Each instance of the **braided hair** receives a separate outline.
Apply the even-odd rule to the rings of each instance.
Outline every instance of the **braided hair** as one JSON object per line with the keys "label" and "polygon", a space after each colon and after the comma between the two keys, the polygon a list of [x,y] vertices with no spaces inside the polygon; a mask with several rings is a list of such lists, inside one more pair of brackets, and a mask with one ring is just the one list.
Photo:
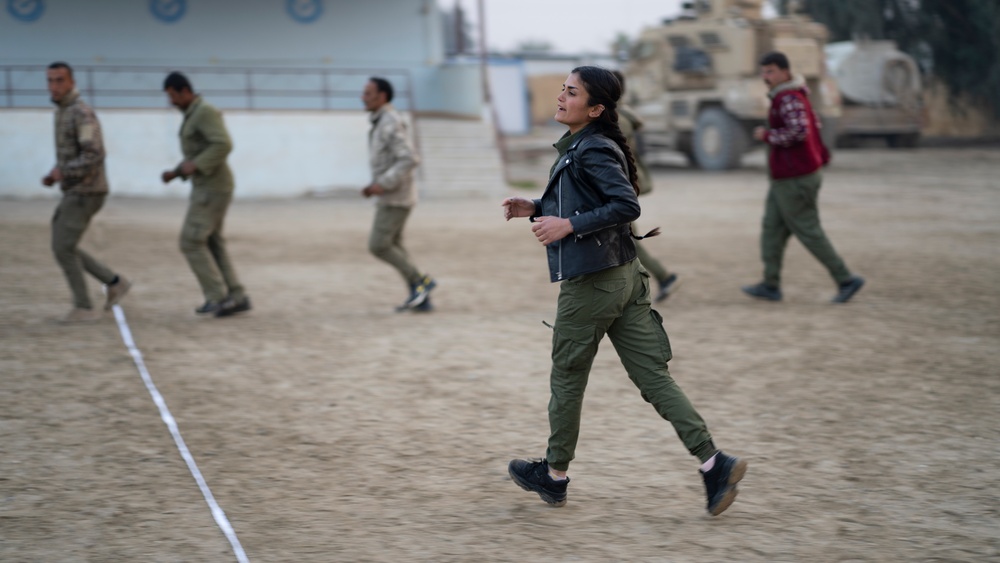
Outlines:
{"label": "braided hair", "polygon": [[[619,115],[617,109],[617,104],[623,94],[623,86],[616,76],[609,70],[594,66],[581,66],[573,69],[570,74],[576,74],[586,90],[588,97],[587,106],[603,105],[605,110],[590,123],[596,127],[598,133],[607,137],[616,143],[625,156],[627,165],[627,175],[638,197],[639,192],[638,175],[635,158],[619,125]],[[660,228],[655,228],[644,236],[637,236],[633,233],[633,238],[640,239],[658,235]]]}

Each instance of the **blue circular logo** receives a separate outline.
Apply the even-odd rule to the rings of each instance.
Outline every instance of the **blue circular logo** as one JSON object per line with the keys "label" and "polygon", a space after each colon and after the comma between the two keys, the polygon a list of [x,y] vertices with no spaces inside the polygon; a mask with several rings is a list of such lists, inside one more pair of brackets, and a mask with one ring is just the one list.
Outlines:
{"label": "blue circular logo", "polygon": [[323,10],[322,0],[286,0],[286,10],[289,16],[294,20],[300,23],[313,23],[321,17]]}
{"label": "blue circular logo", "polygon": [[150,10],[153,16],[159,20],[166,23],[173,23],[181,19],[184,15],[186,11],[186,0],[150,0]]}
{"label": "blue circular logo", "polygon": [[7,5],[7,11],[12,17],[23,22],[33,22],[39,19],[44,11],[44,4],[43,0],[8,0]]}

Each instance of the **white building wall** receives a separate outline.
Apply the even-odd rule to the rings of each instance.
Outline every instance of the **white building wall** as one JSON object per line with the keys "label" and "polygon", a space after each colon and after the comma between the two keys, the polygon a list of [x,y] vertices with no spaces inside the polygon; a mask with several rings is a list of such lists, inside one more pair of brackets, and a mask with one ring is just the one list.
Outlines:
{"label": "white building wall", "polygon": [[[333,75],[328,87],[345,94],[335,99],[331,109],[353,109],[359,106],[356,97],[369,73],[388,74],[395,83],[400,75],[408,75],[416,110],[474,116],[480,113],[482,93],[477,81],[473,88],[443,100],[439,80],[445,60],[441,15],[434,0],[4,0],[0,15],[0,108],[11,105],[7,98],[15,99],[14,107],[45,107],[44,74],[37,69],[20,70],[9,65],[46,65],[58,59],[76,67],[97,66],[115,71],[96,73],[96,95],[88,90],[90,81],[85,72],[77,77],[79,86],[94,107],[162,107],[155,99],[103,96],[100,90],[140,88],[157,94],[167,70],[197,70],[192,77],[195,88],[232,90],[232,96],[214,95],[218,107],[246,108],[245,78],[242,74],[221,74],[235,69],[262,68],[360,71],[358,75]],[[291,88],[318,91],[321,80],[316,74],[257,77],[256,88]],[[262,107],[325,109],[320,103],[289,105],[292,97],[256,105]],[[30,95],[9,95],[10,90],[36,90]],[[166,21],[164,14],[183,14],[174,21]],[[401,97],[400,106],[407,110],[409,100]],[[475,76],[476,69],[462,67]],[[26,22],[36,10],[37,18]]]}
{"label": "white building wall", "polygon": [[523,65],[520,60],[511,59],[507,60],[491,60],[487,68],[488,72],[490,92],[497,117],[497,124],[503,133],[511,135],[522,135],[530,132],[530,109],[528,97],[528,92]]}
{"label": "white building wall", "polygon": [[[134,196],[186,196],[186,187],[164,187],[157,178],[163,169],[176,165],[180,158],[177,134],[182,114],[169,107],[160,87],[167,70],[189,71],[196,91],[205,90],[206,99],[222,109],[236,148],[228,160],[237,178],[237,197],[297,196],[312,191],[359,187],[368,181],[366,140],[368,125],[359,97],[369,73],[386,75],[400,89],[411,89],[414,102],[402,94],[393,103],[402,110],[477,119],[482,115],[482,82],[478,64],[445,61],[440,17],[435,0],[3,0],[0,4],[0,157],[0,197],[53,197],[58,191],[43,189],[38,182],[54,163],[52,109],[45,87],[44,65],[60,59],[80,69],[97,68],[93,73],[77,72],[77,83],[84,99],[95,108],[103,127],[108,154],[107,164],[112,193]],[[329,87],[338,93],[324,105],[317,99],[291,103],[256,94],[251,105],[241,89],[245,74],[216,71],[262,68],[332,70]],[[256,88],[314,88],[320,74],[297,76],[272,75],[261,78]],[[114,96],[115,91],[140,91],[142,95]],[[296,19],[288,6],[297,6],[298,15],[315,16]],[[174,22],[161,16],[182,13]]]}
{"label": "white building wall", "polygon": [[[264,66],[273,64],[375,66],[437,65],[443,61],[444,51],[440,19],[434,0],[297,0],[293,2],[282,0],[4,0],[4,10],[0,11],[0,62],[32,64],[68,59],[79,64],[119,64],[186,65],[225,64]],[[19,19],[11,12],[30,13],[39,4],[44,8],[34,21]],[[288,4],[300,6],[295,12],[303,16],[318,15],[313,20],[293,18]],[[181,17],[171,23],[156,14],[181,13]]]}
{"label": "white building wall", "polygon": [[612,57],[588,54],[583,55],[575,56],[566,55],[557,57],[539,58],[523,57],[525,72],[527,76],[549,75],[568,75],[571,70],[578,66],[591,65],[611,69],[618,69],[622,63]]}
{"label": "white building wall", "polygon": [[[235,147],[228,160],[236,178],[236,197],[283,197],[359,188],[370,181],[366,141],[369,123],[364,112],[306,112],[226,111],[224,117]],[[166,186],[158,179],[162,171],[176,166],[181,160],[178,135],[182,115],[177,110],[105,110],[99,113],[108,155],[106,165],[112,194],[142,197],[187,197],[189,186],[176,181]],[[0,144],[5,152],[0,177],[0,196],[22,198],[59,196],[59,190],[41,186],[41,178],[54,166],[53,112],[42,110],[6,110],[0,120]]]}

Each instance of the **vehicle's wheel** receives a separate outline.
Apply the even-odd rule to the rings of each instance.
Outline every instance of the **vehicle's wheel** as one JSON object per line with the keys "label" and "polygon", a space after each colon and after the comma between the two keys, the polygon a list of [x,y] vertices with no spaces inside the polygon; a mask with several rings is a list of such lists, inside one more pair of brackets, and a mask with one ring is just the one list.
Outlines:
{"label": "vehicle's wheel", "polygon": [[700,168],[707,170],[723,170],[735,168],[739,166],[742,156],[749,144],[748,134],[736,119],[723,109],[718,107],[708,107],[699,113],[693,138],[693,150],[694,160]]}
{"label": "vehicle's wheel", "polygon": [[892,148],[914,148],[918,146],[920,137],[920,133],[909,133],[905,134],[888,135],[886,138],[887,145]]}

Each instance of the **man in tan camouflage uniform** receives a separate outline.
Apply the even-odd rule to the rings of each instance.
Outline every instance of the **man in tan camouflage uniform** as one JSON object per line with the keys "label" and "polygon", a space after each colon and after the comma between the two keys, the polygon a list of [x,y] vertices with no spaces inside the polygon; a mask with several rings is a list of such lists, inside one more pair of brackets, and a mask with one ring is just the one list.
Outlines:
{"label": "man in tan camouflage uniform", "polygon": [[[652,191],[651,177],[640,157],[639,132],[643,125],[641,120],[631,107],[622,101],[618,103],[619,126],[634,156],[637,170],[639,192],[640,196]],[[654,301],[661,302],[672,294],[680,285],[680,281],[676,273],[670,273],[662,263],[650,255],[646,249],[645,243],[635,242],[637,256],[644,267],[656,278],[659,288]],[[625,76],[616,69],[613,73],[620,81],[624,99],[625,85]]]}
{"label": "man in tan camouflage uniform", "polygon": [[79,248],[79,243],[91,220],[102,207],[108,193],[108,184],[104,165],[105,153],[100,125],[92,108],[82,101],[76,88],[71,67],[63,62],[51,63],[47,70],[47,82],[52,102],[58,106],[55,116],[55,134],[57,163],[42,180],[43,185],[52,186],[59,182],[63,195],[52,220],[52,249],[57,262],[63,271],[73,295],[74,309],[60,321],[67,323],[92,322],[101,319],[101,311],[94,311],[83,274],[84,270],[105,284],[106,298],[104,309],[109,310],[125,296],[131,287],[130,282]]}
{"label": "man in tan camouflage uniform", "polygon": [[411,310],[421,312],[433,310],[428,294],[436,287],[436,281],[426,274],[422,274],[412,263],[402,242],[403,230],[407,219],[417,201],[412,174],[419,161],[407,136],[404,122],[391,103],[393,92],[391,84],[383,78],[371,77],[365,86],[361,98],[366,110],[370,112],[371,129],[369,133],[370,163],[373,181],[361,191],[364,197],[378,196],[379,200],[369,243],[369,250],[373,255],[395,267],[409,287],[410,295],[397,311]]}
{"label": "man in tan camouflage uniform", "polygon": [[194,93],[188,79],[182,73],[174,72],[165,78],[164,89],[172,104],[185,113],[180,132],[181,147],[184,159],[175,169],[164,171],[161,176],[165,184],[176,178],[191,179],[192,183],[189,205],[180,237],[180,248],[201,286],[206,302],[194,310],[198,314],[211,314],[219,318],[250,310],[250,301],[238,279],[230,260],[222,232],[224,220],[233,195],[234,181],[232,173],[226,162],[226,157],[232,149],[232,143],[219,110]]}

